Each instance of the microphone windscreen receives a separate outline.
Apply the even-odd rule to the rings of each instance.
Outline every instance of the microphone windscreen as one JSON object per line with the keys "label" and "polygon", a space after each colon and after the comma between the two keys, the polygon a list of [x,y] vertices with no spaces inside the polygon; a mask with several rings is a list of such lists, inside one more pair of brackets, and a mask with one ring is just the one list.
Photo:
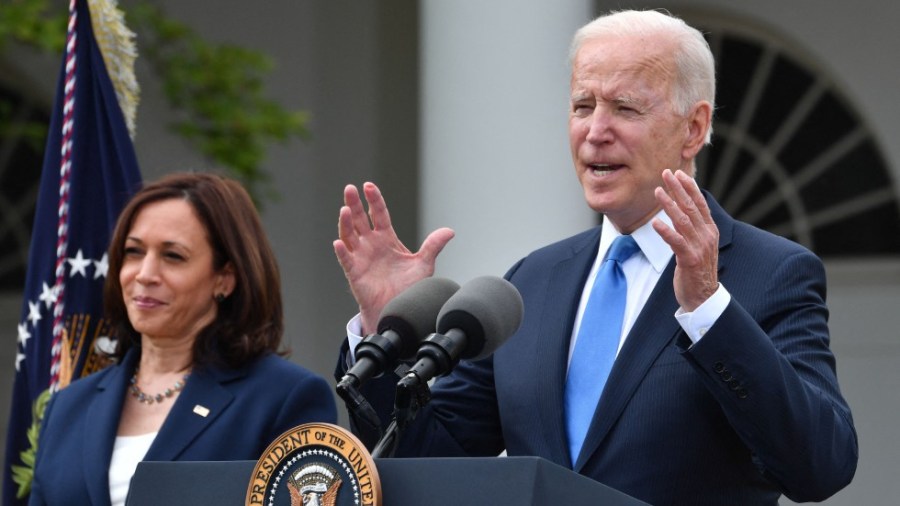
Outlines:
{"label": "microphone windscreen", "polygon": [[455,282],[446,278],[434,277],[428,277],[414,284],[393,298],[384,308],[379,318],[377,330],[380,335],[389,330],[396,332],[402,341],[399,360],[410,360],[414,358],[418,349],[420,342],[429,335],[435,332],[435,323],[439,312],[445,303],[461,287]]}
{"label": "microphone windscreen", "polygon": [[492,276],[482,276],[465,283],[444,305],[437,318],[436,332],[443,333],[455,328],[463,331],[466,336],[466,346],[459,358],[477,360],[487,357],[503,344],[519,327],[524,311],[522,298],[516,287],[503,278]]}

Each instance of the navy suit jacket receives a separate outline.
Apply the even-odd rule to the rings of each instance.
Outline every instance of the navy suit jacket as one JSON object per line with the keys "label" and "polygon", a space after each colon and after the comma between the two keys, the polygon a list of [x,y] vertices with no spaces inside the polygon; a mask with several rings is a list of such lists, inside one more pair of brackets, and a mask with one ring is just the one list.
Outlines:
{"label": "navy suit jacket", "polygon": [[[433,384],[432,399],[402,437],[397,456],[491,456],[505,449],[509,455],[537,455],[652,504],[775,504],[782,493],[797,501],[824,499],[846,485],[855,473],[858,451],[850,410],[839,391],[827,326],[825,271],[819,258],[797,244],[732,219],[708,194],[707,199],[720,233],[719,279],[733,297],[722,316],[694,346],[673,316],[679,306],[673,293],[674,256],[631,330],[615,362],[577,462],[571,465],[564,420],[564,391],[570,338],[582,289],[598,249],[600,226],[536,251],[517,263],[506,276],[522,293],[525,311],[521,327],[492,357],[475,363],[463,362],[449,375]],[[396,377],[372,381],[363,391],[386,419]]]}
{"label": "navy suit jacket", "polygon": [[[331,389],[325,379],[289,361],[270,354],[238,370],[212,366],[194,369],[143,460],[148,461],[198,461],[257,460],[272,441],[284,432],[298,425],[309,422],[336,423],[336,409]],[[131,350],[121,363],[74,382],[53,396],[46,410],[41,432],[30,505],[110,505],[108,471],[123,404],[138,357],[136,350]],[[205,416],[194,411],[196,405],[209,410]]]}

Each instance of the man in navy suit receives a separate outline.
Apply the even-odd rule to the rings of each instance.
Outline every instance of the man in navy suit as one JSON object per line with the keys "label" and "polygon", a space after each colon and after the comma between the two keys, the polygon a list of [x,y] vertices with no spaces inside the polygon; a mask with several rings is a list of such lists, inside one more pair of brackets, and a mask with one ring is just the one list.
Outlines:
{"label": "man in navy suit", "polygon": [[[819,258],[801,246],[731,218],[694,180],[696,156],[710,138],[715,88],[713,57],[702,35],[678,19],[656,11],[625,11],[602,16],[578,30],[573,41],[569,134],[574,165],[589,206],[604,217],[602,225],[529,254],[505,274],[522,294],[525,311],[520,329],[490,359],[463,363],[432,387],[433,398],[405,434],[397,453],[402,456],[448,456],[537,455],[652,504],[775,504],[782,494],[796,501],[822,501],[848,484],[855,472],[859,450],[850,410],[839,390],[827,325],[825,270]],[[375,328],[381,309],[397,293],[433,271],[435,258],[454,234],[447,228],[429,234],[418,253],[409,252],[396,237],[382,196],[374,184],[362,187],[370,209],[367,217],[355,186],[346,187],[335,250],[360,307],[360,315],[349,323],[350,346]],[[620,236],[631,236],[640,250],[619,263],[628,285],[620,332],[613,332],[615,359],[590,417],[582,444],[574,444],[569,426],[575,411],[567,403],[567,381],[591,293],[597,273],[613,242]],[[366,393],[384,417],[388,415],[396,377],[368,382]]]}

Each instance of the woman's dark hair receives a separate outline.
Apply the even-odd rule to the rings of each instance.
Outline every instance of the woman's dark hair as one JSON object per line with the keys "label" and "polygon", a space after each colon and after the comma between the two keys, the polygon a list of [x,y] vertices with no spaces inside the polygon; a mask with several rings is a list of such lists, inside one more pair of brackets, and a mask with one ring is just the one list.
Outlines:
{"label": "woman's dark hair", "polygon": [[233,292],[219,303],[216,318],[198,333],[194,346],[194,364],[222,363],[236,368],[268,353],[278,353],[283,331],[283,312],[279,271],[276,260],[251,198],[241,185],[235,181],[218,175],[205,173],[179,173],[168,175],[145,186],[132,197],[119,216],[108,249],[109,268],[104,288],[105,313],[118,344],[113,356],[119,359],[131,348],[140,345],[140,336],[129,321],[119,276],[123,261],[125,240],[137,215],[147,204],[172,199],[181,199],[189,203],[205,230],[213,253],[213,267],[216,273],[230,263],[234,269],[235,285]]}

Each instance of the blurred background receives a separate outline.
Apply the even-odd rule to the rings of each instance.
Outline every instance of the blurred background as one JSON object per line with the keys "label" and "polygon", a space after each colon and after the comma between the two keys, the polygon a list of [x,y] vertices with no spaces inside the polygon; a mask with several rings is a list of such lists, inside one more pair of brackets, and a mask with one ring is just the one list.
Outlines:
{"label": "blurred background", "polygon": [[[307,135],[289,135],[284,142],[266,142],[258,167],[267,180],[255,192],[281,267],[291,359],[330,379],[347,320],[357,311],[332,250],[343,186],[372,180],[381,186],[401,238],[414,250],[433,228],[449,225],[458,233],[438,261],[438,274],[463,282],[483,274],[502,275],[512,263],[535,248],[596,224],[572,170],[566,132],[569,40],[576,29],[603,11],[624,8],[665,8],[705,32],[716,55],[718,87],[714,143],[701,157],[699,179],[733,215],[808,246],[825,260],[829,278],[832,342],[843,392],[853,409],[861,453],[855,482],[828,501],[829,505],[893,504],[899,496],[900,442],[891,435],[900,422],[900,340],[895,332],[900,324],[900,187],[900,102],[897,98],[900,6],[873,0],[656,1],[652,2],[567,0],[423,1],[271,0],[264,2],[163,0],[154,3],[171,19],[183,24],[211,43],[234,45],[264,54],[274,64],[261,81],[261,92],[287,111],[304,111]],[[0,137],[0,423],[5,428],[17,350],[16,327],[21,314],[24,278],[43,149],[10,135]],[[170,128],[185,112],[165,98],[165,84],[142,50],[138,31],[137,77],[142,89],[134,142],[144,181],[180,170],[225,170],[225,166]],[[16,123],[50,117],[61,54],[10,43],[0,53],[0,94],[18,113],[4,116],[4,132]],[[126,12],[135,2],[120,1]]]}

